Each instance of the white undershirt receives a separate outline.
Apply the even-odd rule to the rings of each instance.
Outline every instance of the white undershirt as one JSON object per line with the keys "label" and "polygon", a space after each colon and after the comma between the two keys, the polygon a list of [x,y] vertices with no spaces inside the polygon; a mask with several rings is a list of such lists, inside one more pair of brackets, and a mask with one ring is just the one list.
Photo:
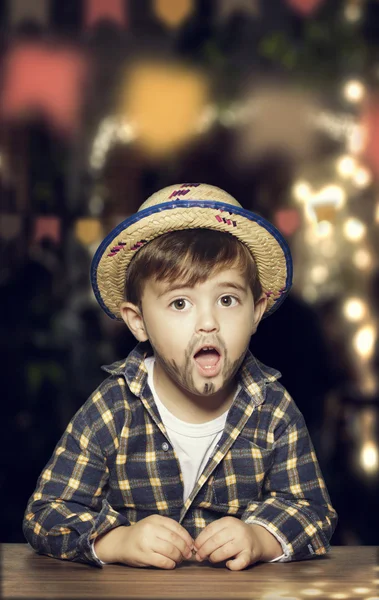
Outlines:
{"label": "white undershirt", "polygon": [[[148,373],[148,383],[162,420],[166,428],[168,436],[175,450],[178,457],[183,477],[184,488],[183,495],[183,501],[185,502],[195,485],[216,445],[221,437],[225,424],[229,409],[215,419],[199,424],[189,423],[181,420],[171,413],[164,405],[158,396],[154,385],[153,376],[155,357],[152,356],[145,358],[145,363]],[[240,387],[239,385],[235,395],[239,392]]]}

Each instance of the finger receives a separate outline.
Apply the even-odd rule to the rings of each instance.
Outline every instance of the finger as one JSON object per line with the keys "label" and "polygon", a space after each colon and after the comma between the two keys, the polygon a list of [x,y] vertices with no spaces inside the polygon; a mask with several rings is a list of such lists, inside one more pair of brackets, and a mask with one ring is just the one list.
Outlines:
{"label": "finger", "polygon": [[234,571],[238,571],[244,569],[255,562],[257,561],[252,558],[248,550],[243,550],[233,559],[226,562],[226,567]]}
{"label": "finger", "polygon": [[188,559],[192,557],[192,550],[188,546],[186,542],[174,531],[165,527],[160,526],[157,531],[157,538],[162,540],[170,544],[176,548],[180,554],[180,559],[183,560],[184,558]]}
{"label": "finger", "polygon": [[240,553],[242,549],[235,539],[231,539],[233,540],[228,541],[224,544],[220,546],[208,555],[209,561],[213,563],[217,563],[228,559],[232,557],[236,557]]}
{"label": "finger", "polygon": [[176,566],[176,562],[164,555],[153,551],[149,557],[146,566],[152,566],[161,569],[174,569]]}
{"label": "finger", "polygon": [[152,551],[164,556],[169,559],[175,562],[175,564],[182,562],[183,558],[181,551],[175,546],[170,542],[163,539],[157,537],[154,541],[151,547]]}
{"label": "finger", "polygon": [[224,560],[231,556],[235,556],[241,548],[237,548],[233,532],[232,534],[231,530],[227,528],[217,533],[207,540],[197,552],[196,557],[200,561],[211,557],[214,553],[218,551],[222,548],[227,544],[232,544],[233,548],[233,552],[219,560]]}
{"label": "finger", "polygon": [[185,528],[176,521],[168,517],[160,516],[160,520],[164,522],[164,527],[172,531],[182,538],[185,543],[187,544],[188,548],[192,551],[193,546],[194,542],[193,538],[190,535]]}
{"label": "finger", "polygon": [[223,518],[213,522],[210,525],[206,526],[196,539],[194,543],[194,547],[197,552],[202,548],[205,543],[215,535],[219,533],[223,530],[227,528],[227,522],[225,522]]}

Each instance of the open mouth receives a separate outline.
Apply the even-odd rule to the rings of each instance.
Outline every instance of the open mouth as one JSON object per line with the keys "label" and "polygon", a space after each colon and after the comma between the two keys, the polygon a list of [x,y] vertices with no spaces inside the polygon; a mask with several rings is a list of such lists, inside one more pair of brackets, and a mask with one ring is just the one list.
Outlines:
{"label": "open mouth", "polygon": [[204,346],[195,353],[194,358],[198,366],[201,373],[209,376],[214,375],[218,373],[220,367],[220,363],[221,355],[218,349],[212,346]]}

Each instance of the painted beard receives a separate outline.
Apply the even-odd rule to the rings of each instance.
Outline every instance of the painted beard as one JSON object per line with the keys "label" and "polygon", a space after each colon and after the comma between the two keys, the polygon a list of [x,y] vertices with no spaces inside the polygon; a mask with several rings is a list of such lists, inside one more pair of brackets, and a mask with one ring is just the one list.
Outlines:
{"label": "painted beard", "polygon": [[[196,348],[199,344],[199,340],[194,340],[189,343],[184,355],[184,363],[181,367],[175,359],[165,359],[159,348],[149,336],[149,340],[154,352],[156,359],[161,365],[164,371],[182,388],[195,395],[203,395],[208,396],[216,393],[215,384],[211,382],[204,383],[203,387],[200,391],[196,386],[193,375],[193,355]],[[223,350],[223,365],[221,373],[223,383],[232,381],[245,357],[247,349],[233,362],[229,359],[227,349],[221,338],[217,337],[214,340],[217,346]],[[203,343],[211,345],[208,339]]]}

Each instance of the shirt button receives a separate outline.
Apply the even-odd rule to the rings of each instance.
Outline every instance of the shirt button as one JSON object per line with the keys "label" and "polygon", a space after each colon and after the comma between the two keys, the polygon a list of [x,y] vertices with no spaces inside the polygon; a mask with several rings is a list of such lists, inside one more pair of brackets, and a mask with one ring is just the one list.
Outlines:
{"label": "shirt button", "polygon": [[166,452],[169,450],[169,444],[167,442],[163,442],[162,445],[162,450]]}

